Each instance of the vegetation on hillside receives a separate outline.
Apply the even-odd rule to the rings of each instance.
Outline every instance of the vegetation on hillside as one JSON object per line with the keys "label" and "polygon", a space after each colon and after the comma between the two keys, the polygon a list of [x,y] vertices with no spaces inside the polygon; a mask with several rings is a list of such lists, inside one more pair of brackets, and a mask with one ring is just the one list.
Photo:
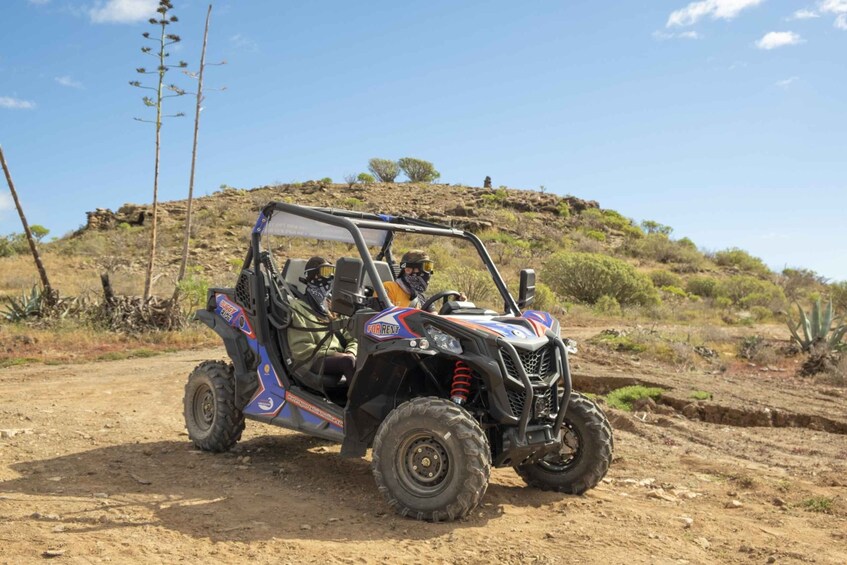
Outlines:
{"label": "vegetation on hillside", "polygon": [[[231,286],[237,275],[258,210],[269,201],[276,200],[320,206],[342,206],[357,210],[414,216],[474,231],[482,238],[510,287],[516,290],[518,269],[531,266],[539,272],[539,291],[535,306],[564,316],[565,325],[580,317],[634,324],[676,324],[742,328],[757,323],[782,324],[791,300],[808,307],[819,297],[831,298],[834,310],[842,313],[847,302],[847,284],[828,282],[810,270],[792,268],[774,274],[760,260],[737,248],[708,253],[686,238],[674,239],[671,227],[651,221],[638,224],[619,213],[575,197],[504,188],[485,189],[420,182],[395,187],[364,175],[348,175],[346,184],[332,184],[331,178],[244,190],[225,186],[217,193],[196,199],[196,215],[191,227],[190,275],[181,286],[185,316],[202,301],[207,286]],[[114,214],[102,212],[90,216],[88,225],[77,232],[50,243],[41,243],[48,266],[55,266],[57,285],[68,295],[83,294],[97,300],[99,272],[109,272],[117,293],[135,294],[143,267],[145,242],[149,241],[148,207],[128,205]],[[462,287],[475,301],[499,308],[492,284],[473,259],[473,251],[440,241],[430,249],[439,267],[432,288]],[[647,333],[635,333],[631,353],[650,355],[680,368],[690,368],[705,359],[694,347],[735,356],[739,347],[704,340],[693,343]],[[164,295],[175,285],[185,201],[162,203],[159,250],[164,270],[154,290]],[[28,264],[16,254],[15,245],[5,245],[0,293],[18,297],[34,283]],[[344,244],[292,240],[280,248],[281,257],[306,257],[317,251],[335,258],[351,253]],[[432,246],[432,240],[400,240],[397,247]],[[614,343],[613,350],[626,351],[627,346]],[[776,354],[773,349],[767,356],[773,364]]]}

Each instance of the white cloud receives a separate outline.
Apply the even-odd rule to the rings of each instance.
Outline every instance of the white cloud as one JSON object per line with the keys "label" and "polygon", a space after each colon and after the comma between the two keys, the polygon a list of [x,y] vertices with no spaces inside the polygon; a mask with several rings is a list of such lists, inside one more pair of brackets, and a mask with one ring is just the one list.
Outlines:
{"label": "white cloud", "polygon": [[0,212],[13,209],[13,202],[11,198],[8,194],[4,193],[0,193]]}
{"label": "white cloud", "polygon": [[258,44],[253,40],[240,34],[236,34],[230,37],[230,41],[234,47],[250,51],[258,51]]}
{"label": "white cloud", "polygon": [[105,3],[101,0],[92,8],[88,12],[90,18],[93,23],[132,23],[145,20],[155,15],[158,4],[156,0],[106,0]]}
{"label": "white cloud", "polygon": [[786,46],[799,44],[805,41],[797,34],[790,31],[784,32],[769,32],[756,42],[756,46],[760,49],[766,50],[770,50],[781,47]]}
{"label": "white cloud", "polygon": [[820,11],[825,13],[840,14],[847,14],[847,0],[824,0],[819,3],[819,7]]}
{"label": "white cloud", "polygon": [[15,109],[35,109],[36,105],[34,102],[29,101],[10,97],[0,96],[0,108]]}
{"label": "white cloud", "polygon": [[71,88],[82,89],[83,85],[80,82],[73,79],[69,76],[62,76],[60,77],[55,77],[55,81],[59,84],[63,86]]}
{"label": "white cloud", "polygon": [[690,31],[678,33],[670,33],[658,30],[653,32],[652,36],[655,40],[660,41],[675,39],[699,39],[702,37],[695,31]]}
{"label": "white cloud", "polygon": [[666,24],[667,27],[680,26],[688,26],[694,24],[704,17],[709,17],[712,19],[733,19],[742,11],[760,4],[765,0],[701,0],[701,1],[689,3],[686,7],[671,13]]}
{"label": "white cloud", "polygon": [[834,23],[834,27],[841,30],[847,30],[847,14],[839,14]]}
{"label": "white cloud", "polygon": [[787,88],[793,83],[800,79],[797,79],[799,78],[795,76],[782,80],[776,82],[775,85],[781,88]]}
{"label": "white cloud", "polygon": [[814,11],[806,9],[801,9],[794,12],[787,20],[802,20],[818,18],[821,15]]}

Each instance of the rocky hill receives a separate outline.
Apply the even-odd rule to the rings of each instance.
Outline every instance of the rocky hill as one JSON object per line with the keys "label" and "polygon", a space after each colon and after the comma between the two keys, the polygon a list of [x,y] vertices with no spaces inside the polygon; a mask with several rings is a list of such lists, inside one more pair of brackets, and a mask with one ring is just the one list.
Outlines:
{"label": "rocky hill", "polygon": [[[668,227],[653,221],[638,225],[615,210],[602,209],[597,201],[534,191],[503,188],[491,189],[437,184],[383,183],[346,185],[317,181],[245,189],[223,187],[212,195],[196,198],[190,252],[192,275],[200,285],[230,285],[240,265],[259,209],[271,200],[416,217],[473,231],[481,237],[510,283],[522,267],[535,267],[552,289],[542,288],[547,306],[564,301],[594,305],[613,314],[625,303],[614,293],[582,295],[567,286],[568,273],[555,272],[574,265],[560,262],[562,253],[614,258],[592,268],[619,270],[622,263],[639,279],[634,282],[649,291],[635,305],[666,306],[664,316],[691,318],[691,311],[707,311],[735,322],[739,316],[765,320],[786,307],[789,299],[803,299],[829,289],[812,272],[800,270],[777,276],[760,260],[739,249],[704,254],[690,239],[673,239]],[[100,209],[88,213],[87,225],[74,233],[44,246],[46,265],[55,272],[56,286],[66,295],[99,290],[99,273],[109,271],[118,293],[139,294],[148,248],[151,206],[128,203],[116,211]],[[173,290],[182,242],[187,201],[161,202],[159,243],[154,291],[166,296]],[[0,294],[15,293],[35,281],[34,272],[22,255],[14,277],[0,277]],[[442,267],[462,261],[458,251],[450,249],[439,253]],[[286,252],[306,257],[315,249],[295,246]],[[452,280],[464,280],[469,275],[455,267]]]}

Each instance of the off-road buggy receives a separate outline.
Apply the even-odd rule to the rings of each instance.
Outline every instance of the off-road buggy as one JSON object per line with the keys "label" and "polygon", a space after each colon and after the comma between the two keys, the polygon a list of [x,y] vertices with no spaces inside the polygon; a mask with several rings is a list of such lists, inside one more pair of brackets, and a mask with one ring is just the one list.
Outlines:
{"label": "off-road buggy", "polygon": [[[463,518],[478,505],[487,488],[491,467],[512,466],[529,486],[579,495],[598,484],[609,468],[613,447],[612,430],[603,412],[589,399],[572,391],[567,346],[560,336],[560,324],[547,312],[520,309],[532,303],[536,275],[529,268],[521,271],[518,301],[513,298],[480,239],[469,232],[419,219],[271,203],[261,211],[235,288],[210,288],[207,306],[196,315],[222,337],[232,363],[205,361],[191,373],[185,390],[184,413],[189,436],[199,449],[220,452],[231,449],[240,438],[247,418],[341,442],[341,456],[361,457],[372,447],[372,469],[378,489],[399,514],[432,521]],[[268,235],[301,237],[345,243],[359,256],[338,258],[331,293],[331,310],[339,316],[325,330],[334,333],[341,323],[359,342],[354,378],[340,382],[295,363],[286,342],[292,303],[302,292],[304,259],[288,259],[281,271],[261,239]],[[381,283],[392,280],[400,270],[392,257],[392,244],[399,233],[462,239],[474,247],[503,300],[503,314],[462,300],[459,291],[449,290],[434,294],[421,309],[394,307]],[[438,314],[427,311],[442,300]]]}

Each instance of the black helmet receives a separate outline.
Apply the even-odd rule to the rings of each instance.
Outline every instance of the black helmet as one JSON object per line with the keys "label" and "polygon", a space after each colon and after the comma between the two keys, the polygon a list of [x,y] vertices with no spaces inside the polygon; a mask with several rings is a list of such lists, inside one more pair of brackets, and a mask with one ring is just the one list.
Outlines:
{"label": "black helmet", "polygon": [[307,281],[318,279],[318,278],[329,279],[334,276],[335,267],[327,260],[319,256],[312,256],[307,262],[304,269],[304,276]]}

